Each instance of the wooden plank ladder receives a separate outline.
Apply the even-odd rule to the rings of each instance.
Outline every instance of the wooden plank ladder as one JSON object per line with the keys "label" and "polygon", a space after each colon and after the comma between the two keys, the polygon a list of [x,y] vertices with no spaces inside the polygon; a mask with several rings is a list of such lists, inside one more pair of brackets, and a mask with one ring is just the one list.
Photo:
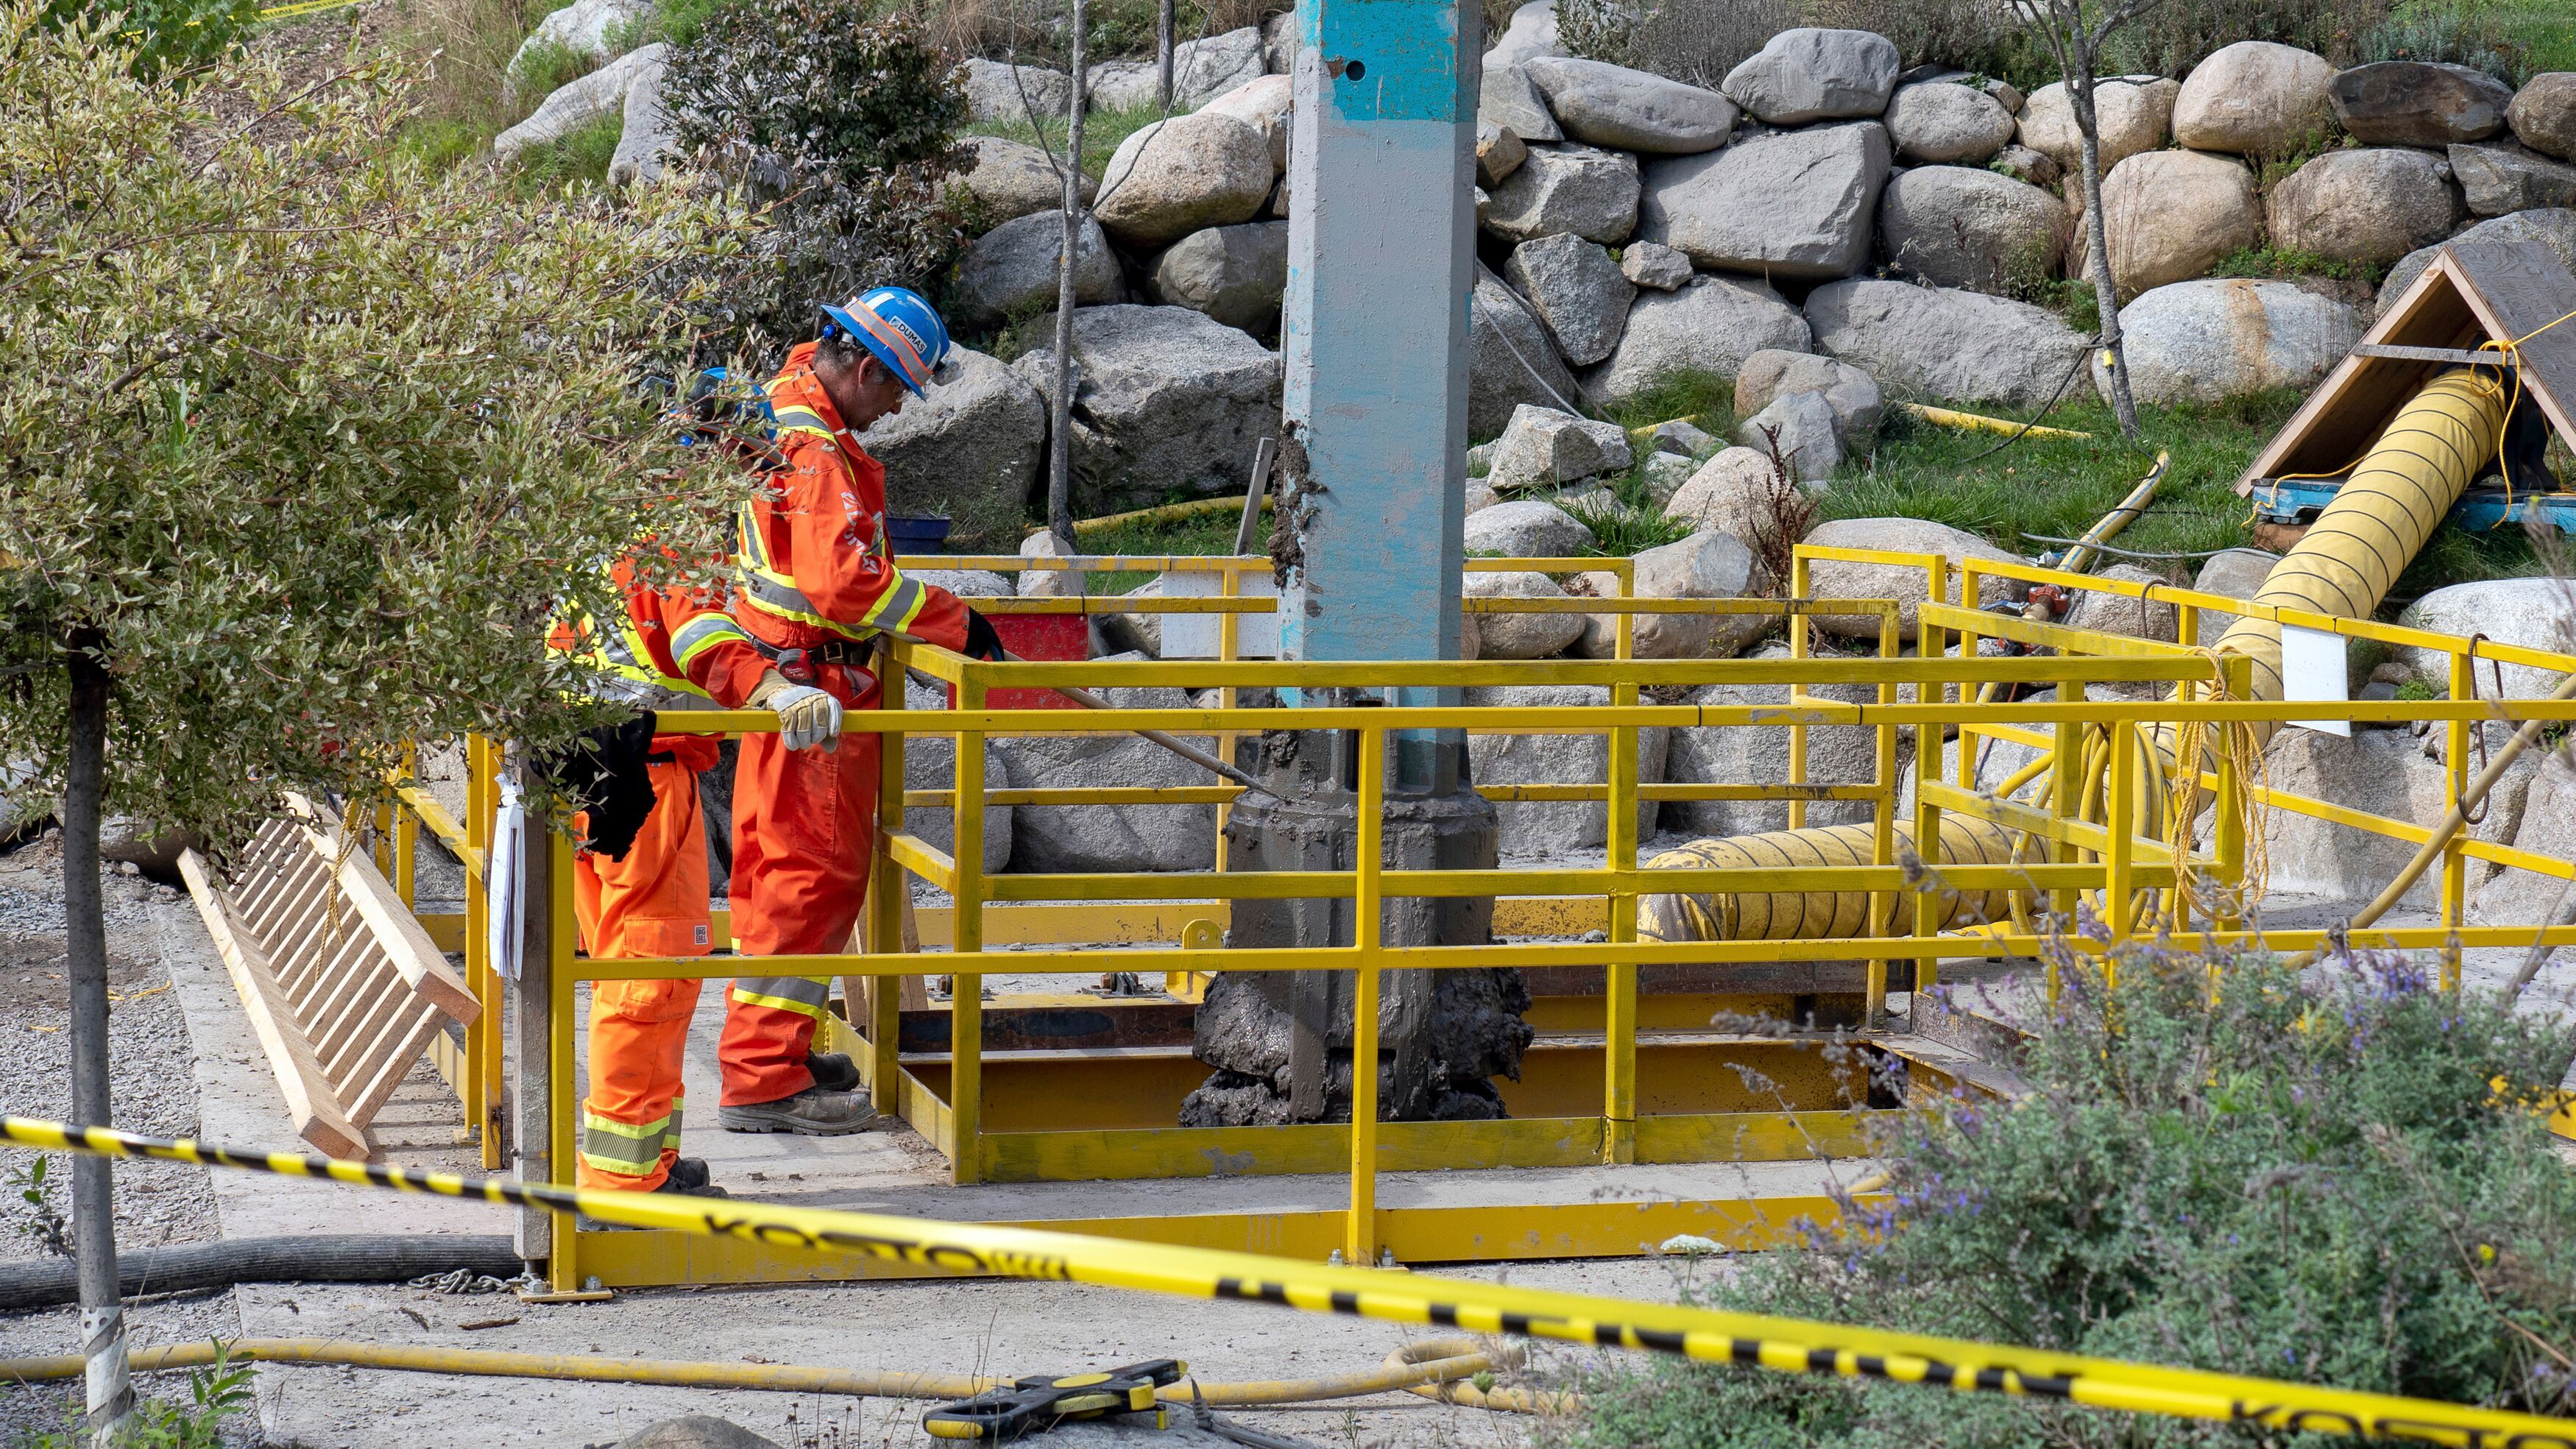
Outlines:
{"label": "wooden plank ladder", "polygon": [[470,990],[371,861],[340,829],[299,797],[289,796],[290,814],[263,825],[243,851],[229,886],[219,885],[196,852],[185,852],[179,866],[276,1075],[299,1137],[334,1158],[366,1159],[375,1154],[365,1130],[447,1021],[470,1024],[481,1011]]}

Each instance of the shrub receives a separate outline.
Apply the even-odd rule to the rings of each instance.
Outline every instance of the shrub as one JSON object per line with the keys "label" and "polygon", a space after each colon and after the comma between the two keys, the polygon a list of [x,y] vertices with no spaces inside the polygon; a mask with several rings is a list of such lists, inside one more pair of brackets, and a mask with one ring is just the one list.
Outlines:
{"label": "shrub", "polygon": [[81,0],[52,0],[46,13],[56,24],[67,24],[85,16],[111,14],[119,16],[127,38],[138,41],[133,64],[137,75],[149,77],[186,69],[220,57],[244,31],[259,22],[260,0],[117,0],[111,5],[85,3]]}
{"label": "shrub", "polygon": [[963,91],[954,68],[926,44],[919,23],[904,15],[872,20],[866,0],[725,0],[706,17],[696,41],[672,53],[664,93],[678,141],[738,194],[762,206],[763,231],[745,257],[725,268],[718,285],[728,324],[709,339],[711,351],[724,355],[811,334],[818,305],[881,283],[930,288],[964,244],[962,229],[944,202],[945,182],[969,160],[954,134],[967,117]]}
{"label": "shrub", "polygon": [[[1810,1232],[1814,1252],[1771,1254],[1708,1295],[1724,1306],[2547,1413],[2567,1412],[2576,1319],[2576,1179],[2552,1151],[2538,1110],[2576,1053],[2569,1027],[2515,1015],[2507,998],[2436,990],[2418,965],[2390,955],[2340,958],[2302,976],[2258,955],[2222,960],[2170,948],[2123,951],[2113,986],[2086,959],[2060,953],[2064,995],[2018,1064],[2032,1091],[2009,1106],[1958,1098],[1891,1119],[1889,1198]],[[1582,1445],[2117,1446],[2276,1442],[2225,1425],[2107,1413],[2039,1401],[1666,1363],[1597,1384],[1590,1417],[1561,1436]]]}

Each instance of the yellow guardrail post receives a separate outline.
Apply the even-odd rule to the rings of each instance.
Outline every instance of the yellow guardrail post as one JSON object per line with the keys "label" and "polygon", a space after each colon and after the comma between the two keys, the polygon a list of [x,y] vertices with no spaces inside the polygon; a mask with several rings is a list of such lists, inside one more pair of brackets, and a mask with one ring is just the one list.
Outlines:
{"label": "yellow guardrail post", "polygon": [[[2217,814],[2213,845],[2214,865],[2225,888],[2224,900],[2235,904],[2224,908],[2214,924],[2223,932],[2242,929],[2242,906],[2256,904],[2242,900],[2248,844],[2244,827],[2244,798],[2247,770],[2260,764],[2238,756],[2238,730],[2221,726],[2211,731],[2220,743],[2216,801]],[[2232,698],[2243,699],[2251,693],[2252,658],[2233,654],[2221,659],[2225,689]]]}
{"label": "yellow guardrail post", "polygon": [[[575,1008],[578,932],[575,910],[574,850],[570,836],[531,821],[531,849],[550,850],[552,862],[547,902],[548,989],[551,1005],[548,1075],[549,1148],[543,1180],[554,1185],[572,1186],[577,1145],[576,1106],[584,1088],[576,1064],[576,1034],[582,1025]],[[582,1285],[574,1215],[557,1210],[551,1216],[549,1277],[557,1292],[578,1291]],[[526,908],[534,912],[541,904],[531,900]]]}
{"label": "yellow guardrail post", "polygon": [[1380,1063],[1379,1006],[1381,991],[1383,829],[1386,731],[1372,728],[1361,731],[1355,848],[1354,942],[1356,951],[1353,1033],[1353,1080],[1350,1129],[1351,1177],[1344,1261],[1365,1267],[1377,1261],[1375,1185]]}
{"label": "yellow guardrail post", "polygon": [[[1938,934],[1934,926],[1940,915],[1939,892],[1929,888],[1929,875],[1940,867],[1941,809],[1921,787],[1924,781],[1940,781],[1944,747],[1943,728],[1938,724],[1917,723],[1913,728],[1916,790],[1912,816],[1914,848],[1927,873],[1926,888],[1913,892],[1911,934],[1921,938]],[[1944,657],[1947,652],[1947,630],[1927,618],[1918,620],[1918,656],[1925,658]],[[1935,983],[1935,964],[1928,958],[1916,958],[1914,964],[1914,991],[1928,991]],[[1893,778],[1885,778],[1884,787],[1892,804],[1896,787]],[[1916,701],[1923,702],[1923,688],[1916,686]],[[1939,689],[1946,703],[1947,685]]]}
{"label": "yellow guardrail post", "polygon": [[476,732],[468,739],[468,839],[479,851],[485,868],[467,879],[467,925],[469,962],[480,968],[470,979],[483,1009],[468,1028],[469,1075],[475,1084],[483,1168],[491,1172],[503,1168],[508,1135],[503,1118],[505,1069],[503,985],[489,946],[491,924],[490,873],[498,795],[496,777],[500,752],[489,737]]}
{"label": "yellow guardrail post", "polygon": [[[2110,733],[2105,818],[2107,841],[2105,880],[2105,917],[2112,944],[2125,944],[2134,931],[2133,865],[2139,783],[2137,771],[2138,730],[2135,720],[2124,718],[2114,722]],[[2116,980],[2116,964],[2106,957],[2105,974]]]}
{"label": "yellow guardrail post", "polygon": [[[2464,923],[2465,847],[2468,831],[2455,832],[2442,852],[2440,883],[2440,918],[2443,926],[2456,928]],[[2482,739],[2485,725],[2462,719],[2447,722],[2446,794],[2453,805],[2461,800],[2467,788],[2471,730],[2478,730]],[[2449,697],[2455,701],[2476,697],[2474,647],[2453,652],[2450,657]],[[2440,952],[2440,979],[2443,990],[2456,990],[2460,982],[2462,953],[2455,943]]]}
{"label": "yellow guardrail post", "polygon": [[[908,949],[902,926],[910,892],[910,878],[889,852],[888,839],[904,828],[908,733],[890,733],[881,737],[877,828],[871,846],[868,931],[872,949],[882,954]],[[870,977],[865,990],[871,1107],[891,1117],[901,1109],[900,1031],[904,977]],[[907,709],[909,642],[888,638],[887,666],[879,683],[880,711]],[[844,981],[845,1010],[852,1007]]]}
{"label": "yellow guardrail post", "polygon": [[[1893,784],[1896,770],[1895,755],[1896,725],[1883,721],[1874,727],[1874,767],[1878,790],[1872,801],[1872,864],[1881,868],[1894,865]],[[1864,1027],[1873,1031],[1884,1028],[1889,966],[1886,956],[1871,957],[1866,964]],[[1874,939],[1889,936],[1896,893],[1890,890],[1873,890],[1870,895],[1868,934]],[[1897,614],[1892,610],[1880,616],[1880,658],[1893,660],[1899,653]],[[1885,706],[1897,704],[1897,685],[1884,680],[1877,687],[1876,701]],[[1914,975],[1919,981],[1929,966],[1929,962],[1915,962]]]}
{"label": "yellow guardrail post", "polygon": [[[1636,1048],[1638,969],[1634,963],[1614,963],[1605,968],[1605,1045],[1606,1059],[1604,1160],[1611,1163],[1632,1163],[1635,1153],[1637,1082]],[[1633,727],[1614,727],[1607,731],[1605,867],[1614,872],[1633,872],[1637,867],[1641,769],[1639,732]],[[1633,892],[1615,891],[1606,898],[1608,940],[1617,945],[1636,941],[1639,899]],[[1618,616],[1614,657],[1622,662],[1632,659],[1635,616],[1623,610]],[[1640,691],[1632,680],[1613,684],[1610,699],[1615,708],[1635,705]],[[1630,566],[1618,569],[1620,601],[1630,599]]]}
{"label": "yellow guardrail post", "polygon": [[[982,911],[986,887],[983,864],[986,735],[978,729],[958,732],[953,753],[956,783],[952,847],[955,860],[951,952],[960,956],[983,951]],[[952,1181],[960,1185],[982,1180],[981,1153],[981,973],[951,971],[951,1069]],[[980,664],[967,665],[956,693],[962,711],[985,708],[987,669]]]}
{"label": "yellow guardrail post", "polygon": [[[1811,615],[1792,610],[1786,620],[1791,659],[1800,661],[1812,656],[1811,630],[1815,628]],[[1788,783],[1795,785],[1806,782],[1808,734],[1805,724],[1790,725],[1788,760]],[[1811,569],[1809,556],[1802,550],[1793,550],[1788,596],[1792,600],[1810,598]],[[1806,802],[1793,794],[1787,805],[1786,826],[1793,831],[1805,827]],[[1803,684],[1792,684],[1787,693],[1791,708],[1800,707],[1807,699]]]}

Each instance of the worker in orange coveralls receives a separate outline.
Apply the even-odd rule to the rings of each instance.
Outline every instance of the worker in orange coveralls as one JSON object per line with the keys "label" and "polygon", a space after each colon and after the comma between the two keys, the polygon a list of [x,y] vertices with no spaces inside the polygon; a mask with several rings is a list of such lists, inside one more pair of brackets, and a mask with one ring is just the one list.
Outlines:
{"label": "worker in orange coveralls", "polygon": [[[550,642],[592,671],[594,693],[654,711],[620,735],[653,731],[641,757],[650,799],[637,800],[633,774],[612,783],[574,823],[586,846],[575,854],[575,907],[584,949],[594,958],[693,958],[710,953],[709,871],[697,776],[716,763],[721,736],[660,731],[661,718],[677,711],[739,706],[769,667],[749,636],[717,603],[693,592],[638,587],[631,562],[621,560],[611,574],[625,593],[623,615],[612,630],[589,620],[558,625]],[[580,1187],[719,1195],[704,1160],[680,1157],[684,1047],[702,983],[696,978],[595,982],[590,1017],[589,1084],[575,1174]]]}
{"label": "worker in orange coveralls", "polygon": [[[862,908],[874,842],[880,750],[875,734],[840,737],[841,711],[874,708],[882,685],[870,667],[876,636],[897,635],[987,659],[1003,657],[993,627],[946,590],[903,575],[884,542],[884,468],[863,449],[857,435],[922,393],[949,347],[945,326],[926,300],[905,288],[879,287],[823,312],[821,337],[794,349],[766,390],[775,430],[767,490],[742,510],[734,616],[771,663],[747,701],[781,713],[780,735],[749,735],[742,742],[733,798],[735,845],[730,891],[735,951],[745,957],[842,951]],[[733,981],[722,1043],[720,1125],[731,1131],[838,1135],[867,1130],[875,1113],[849,1082],[818,1080],[808,1054],[829,993],[826,977],[744,976]],[[820,753],[796,748],[807,739],[820,740]]]}

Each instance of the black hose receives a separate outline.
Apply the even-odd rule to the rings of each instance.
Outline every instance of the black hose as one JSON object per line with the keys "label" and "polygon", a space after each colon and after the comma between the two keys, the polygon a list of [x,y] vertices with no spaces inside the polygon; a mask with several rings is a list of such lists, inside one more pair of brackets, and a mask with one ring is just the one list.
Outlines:
{"label": "black hose", "polygon": [[[424,1234],[400,1237],[350,1234],[259,1238],[120,1252],[117,1258],[120,1296],[199,1291],[250,1282],[388,1283],[464,1269],[505,1279],[519,1274],[523,1266],[508,1236]],[[0,1312],[71,1304],[78,1301],[76,1266],[69,1258],[0,1264]]]}

